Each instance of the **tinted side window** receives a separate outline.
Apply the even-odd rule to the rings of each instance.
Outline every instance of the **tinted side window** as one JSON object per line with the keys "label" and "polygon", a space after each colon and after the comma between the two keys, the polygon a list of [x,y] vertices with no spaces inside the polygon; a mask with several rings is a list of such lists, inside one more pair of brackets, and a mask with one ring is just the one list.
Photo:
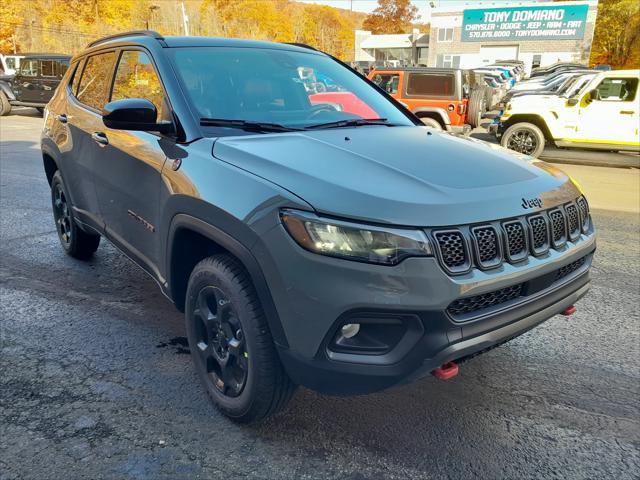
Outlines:
{"label": "tinted side window", "polygon": [[23,59],[20,66],[20,74],[23,76],[33,77],[37,76],[38,68],[38,60],[34,59]]}
{"label": "tinted side window", "polygon": [[156,107],[158,114],[158,119],[163,119],[163,99],[164,95],[161,82],[154,69],[152,62],[146,53],[139,51],[126,51],[122,53],[119,61],[112,92],[111,100],[118,100],[130,98],[143,98],[152,102]]}
{"label": "tinted side window", "polygon": [[598,96],[597,96],[596,100],[607,101],[613,101],[624,102],[633,101],[635,98],[638,85],[638,78],[605,78],[597,87]]}
{"label": "tinted side window", "polygon": [[109,53],[100,54],[89,57],[84,68],[76,96],[80,102],[98,110],[102,109],[107,102],[108,92],[111,82],[111,77],[112,67],[115,60],[115,52],[107,52]]}
{"label": "tinted side window", "polygon": [[410,95],[437,96],[450,96],[454,94],[454,76],[444,74],[442,75],[430,74],[410,73],[407,86],[407,94]]}
{"label": "tinted side window", "polygon": [[399,74],[378,74],[374,76],[373,81],[375,83],[388,93],[390,94],[394,94],[398,92],[399,80]]}
{"label": "tinted side window", "polygon": [[69,60],[60,60],[55,62],[55,72],[57,76],[57,77],[62,78],[66,72],[69,67]]}
{"label": "tinted side window", "polygon": [[53,77],[55,76],[54,65],[55,64],[54,60],[41,60],[40,64],[41,66],[41,76],[46,77]]}

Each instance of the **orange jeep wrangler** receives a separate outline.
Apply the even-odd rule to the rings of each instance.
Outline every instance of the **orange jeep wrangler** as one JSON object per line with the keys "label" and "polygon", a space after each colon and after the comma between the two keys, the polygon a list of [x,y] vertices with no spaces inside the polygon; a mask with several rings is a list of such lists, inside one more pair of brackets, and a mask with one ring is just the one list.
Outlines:
{"label": "orange jeep wrangler", "polygon": [[394,68],[374,69],[368,74],[368,78],[393,97],[404,105],[423,121],[425,125],[435,128],[462,133],[468,133],[470,129],[480,125],[480,121],[485,110],[485,94],[480,88],[471,88],[470,72],[458,69],[414,67],[412,68]]}

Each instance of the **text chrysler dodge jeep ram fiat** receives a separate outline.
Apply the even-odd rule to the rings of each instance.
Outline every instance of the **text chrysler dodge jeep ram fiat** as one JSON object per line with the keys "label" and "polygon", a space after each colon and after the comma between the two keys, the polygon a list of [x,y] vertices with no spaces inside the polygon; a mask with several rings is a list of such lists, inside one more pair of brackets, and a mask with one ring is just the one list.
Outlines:
{"label": "text chrysler dodge jeep ram fiat", "polygon": [[[223,39],[164,37],[152,32],[133,32],[97,41],[73,60],[45,115],[42,147],[45,171],[52,190],[53,212],[61,244],[72,257],[87,258],[96,250],[103,235],[150,274],[185,316],[190,348],[197,371],[214,403],[230,418],[249,423],[282,409],[298,384],[333,395],[374,392],[430,373],[445,379],[457,371],[456,363],[516,336],[558,313],[567,312],[587,292],[595,239],[587,201],[570,177],[547,164],[493,146],[430,130],[386,93],[332,57],[303,46]],[[309,101],[317,93],[302,80],[312,72],[354,97],[372,113],[364,118],[333,102]]]}

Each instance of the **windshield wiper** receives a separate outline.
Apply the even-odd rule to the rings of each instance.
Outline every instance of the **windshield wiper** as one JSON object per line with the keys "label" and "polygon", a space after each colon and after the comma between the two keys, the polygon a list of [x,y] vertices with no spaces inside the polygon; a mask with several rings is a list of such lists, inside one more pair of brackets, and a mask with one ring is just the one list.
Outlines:
{"label": "windshield wiper", "polygon": [[358,118],[360,119],[349,119],[336,121],[313,125],[305,127],[305,130],[318,129],[330,128],[353,127],[368,125],[378,125],[395,126],[395,124],[390,124],[386,118],[382,118],[368,119]]}
{"label": "windshield wiper", "polygon": [[203,126],[215,126],[235,128],[265,132],[283,132],[298,131],[301,129],[285,126],[277,123],[259,122],[241,120],[206,118],[201,118],[199,123]]}

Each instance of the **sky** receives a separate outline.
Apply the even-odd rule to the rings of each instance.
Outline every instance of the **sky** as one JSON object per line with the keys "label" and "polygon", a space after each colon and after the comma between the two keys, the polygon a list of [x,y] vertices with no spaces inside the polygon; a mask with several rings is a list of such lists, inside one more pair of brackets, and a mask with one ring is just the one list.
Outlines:
{"label": "sky", "polygon": [[[515,1],[499,0],[495,1],[477,0],[410,0],[418,9],[420,17],[419,22],[428,23],[430,19],[431,10],[430,3],[434,4],[436,9],[443,8],[461,7],[468,5],[477,7],[482,5],[487,7],[498,6],[503,6],[507,4],[517,4],[522,2]],[[322,4],[345,9],[352,9],[356,11],[369,13],[375,9],[377,5],[377,0],[296,0],[301,2]],[[533,2],[538,0],[529,0]]]}

